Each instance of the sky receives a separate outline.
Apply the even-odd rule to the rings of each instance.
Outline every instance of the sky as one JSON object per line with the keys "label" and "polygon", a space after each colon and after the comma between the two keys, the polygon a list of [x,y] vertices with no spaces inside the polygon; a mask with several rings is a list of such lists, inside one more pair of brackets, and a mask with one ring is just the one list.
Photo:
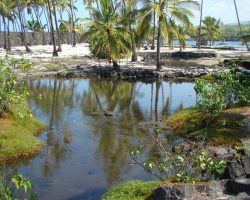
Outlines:
{"label": "sky", "polygon": [[[234,0],[204,0],[204,10],[203,8],[204,17],[207,16],[212,16],[221,20],[224,24],[232,23],[236,23],[237,19],[235,10],[234,5]],[[250,0],[236,0],[237,5],[239,14],[240,21],[244,22],[245,21],[250,21]],[[196,16],[193,20],[194,24],[198,24],[199,20],[199,12],[195,12]]]}
{"label": "sky", "polygon": [[[234,0],[204,0],[204,10],[203,8],[204,17],[207,16],[212,16],[219,19],[225,24],[232,23],[236,23],[237,21],[236,15],[234,7]],[[250,21],[250,0],[236,0],[239,13],[240,21]],[[76,4],[75,5],[78,9],[77,17],[87,17],[88,13],[85,9],[85,7],[82,0],[78,0]],[[200,12],[199,11],[195,11],[195,16],[192,20],[194,24],[198,25],[199,23]],[[202,0],[198,0],[199,2]]]}

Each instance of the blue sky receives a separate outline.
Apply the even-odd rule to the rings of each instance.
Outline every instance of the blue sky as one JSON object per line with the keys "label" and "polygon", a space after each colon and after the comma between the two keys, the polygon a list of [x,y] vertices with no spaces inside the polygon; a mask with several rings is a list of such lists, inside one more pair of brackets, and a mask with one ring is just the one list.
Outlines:
{"label": "blue sky", "polygon": [[[218,18],[220,18],[223,23],[235,23],[237,22],[236,15],[235,13],[233,0],[204,0],[204,16],[212,16]],[[250,21],[250,0],[236,0],[239,12],[241,22],[242,21]],[[82,0],[78,0],[75,4],[75,5],[78,9],[77,17],[87,17],[88,13],[85,9],[85,7]],[[198,24],[199,20],[199,12],[195,10],[195,18],[191,20],[196,24]]]}

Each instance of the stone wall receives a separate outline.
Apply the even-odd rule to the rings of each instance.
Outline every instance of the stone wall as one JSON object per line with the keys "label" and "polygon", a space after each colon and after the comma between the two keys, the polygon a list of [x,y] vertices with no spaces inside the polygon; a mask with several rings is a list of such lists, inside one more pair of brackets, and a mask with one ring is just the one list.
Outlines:
{"label": "stone wall", "polygon": [[[51,44],[51,33],[46,32],[44,33],[37,32],[35,33],[28,32],[27,34],[26,32],[26,36],[28,44],[32,46],[33,45],[42,45],[44,39],[45,44]],[[21,37],[21,33],[17,32],[11,32],[11,45],[14,46],[21,46],[22,44]],[[61,35],[61,39],[62,43],[67,44],[71,44],[72,42],[72,34],[70,33],[62,33]],[[0,32],[0,47],[3,47],[4,43],[4,33],[2,32]],[[78,44],[80,36],[78,33],[76,38]]]}
{"label": "stone wall", "polygon": [[[216,55],[215,53],[211,53],[193,52],[161,52],[161,60],[176,59],[191,59],[202,58],[206,57],[211,58],[216,57]],[[142,57],[143,57],[144,61],[147,62],[155,62],[157,57],[157,56],[156,52],[139,52],[138,55]]]}

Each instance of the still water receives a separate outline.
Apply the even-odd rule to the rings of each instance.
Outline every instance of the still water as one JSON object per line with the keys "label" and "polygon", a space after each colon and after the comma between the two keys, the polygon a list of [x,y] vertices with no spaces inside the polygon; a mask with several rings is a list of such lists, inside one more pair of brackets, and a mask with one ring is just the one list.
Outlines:
{"label": "still water", "polygon": [[[150,176],[139,167],[131,164],[128,151],[134,145],[139,141],[143,141],[148,131],[144,129],[139,125],[146,122],[159,121],[163,121],[168,116],[182,108],[189,107],[195,105],[196,99],[196,95],[194,89],[194,83],[183,82],[181,83],[169,82],[145,83],[138,82],[134,83],[118,81],[92,79],[88,80],[80,79],[63,80],[43,79],[27,81],[27,86],[31,92],[31,96],[29,100],[30,105],[35,116],[47,124],[47,128],[40,138],[46,144],[46,148],[37,157],[27,160],[18,162],[10,165],[25,176],[32,180],[34,189],[38,193],[39,199],[44,200],[90,200],[100,199],[106,189],[118,183],[130,180],[153,180],[153,177]],[[109,111],[113,113],[113,116],[106,116],[102,113]],[[145,145],[149,152],[152,147],[149,145]]]}

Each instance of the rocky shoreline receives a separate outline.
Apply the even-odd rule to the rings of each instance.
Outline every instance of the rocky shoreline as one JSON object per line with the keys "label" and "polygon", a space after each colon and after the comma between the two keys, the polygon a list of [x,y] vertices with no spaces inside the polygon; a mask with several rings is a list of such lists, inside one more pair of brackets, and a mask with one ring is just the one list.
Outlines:
{"label": "rocky shoreline", "polygon": [[205,182],[191,183],[183,183],[163,184],[155,189],[152,196],[149,200],[178,200],[182,199],[191,200],[195,199],[204,200],[224,199],[231,200],[245,200],[250,199],[250,157],[247,155],[243,155],[240,159],[235,156],[238,155],[237,150],[230,149],[226,149],[222,147],[214,147],[213,150],[216,156],[223,158],[227,158],[228,160],[227,166],[221,180]]}
{"label": "rocky shoreline", "polygon": [[25,73],[19,72],[18,75],[19,77],[28,78],[47,78],[45,77],[54,78],[88,78],[92,77],[109,78],[114,78],[124,80],[162,80],[174,78],[196,78],[200,77],[204,75],[222,71],[227,71],[228,69],[221,67],[213,67],[209,68],[204,66],[190,67],[170,68],[166,68],[162,71],[158,71],[151,69],[147,69],[127,67],[121,68],[121,71],[115,71],[112,67],[94,66],[88,66],[84,65],[86,66],[66,67],[62,70],[55,71],[57,70],[38,72],[31,72]]}

